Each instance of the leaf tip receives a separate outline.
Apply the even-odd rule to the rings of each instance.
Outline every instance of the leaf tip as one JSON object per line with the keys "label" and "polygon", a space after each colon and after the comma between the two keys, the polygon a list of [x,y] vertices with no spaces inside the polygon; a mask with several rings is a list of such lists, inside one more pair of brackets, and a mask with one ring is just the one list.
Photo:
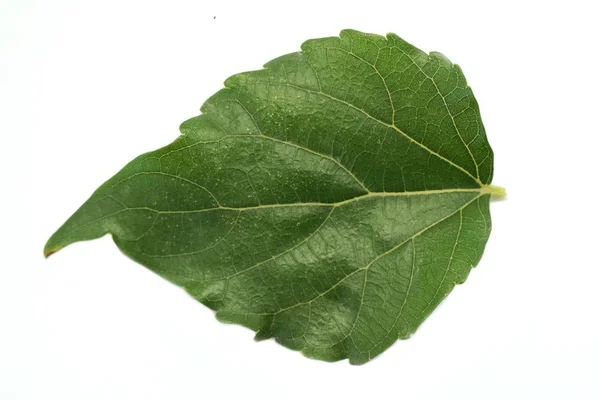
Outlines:
{"label": "leaf tip", "polygon": [[50,256],[55,253],[60,249],[52,248],[47,245],[44,249],[43,254],[46,259],[50,257]]}
{"label": "leaf tip", "polygon": [[46,259],[50,257],[53,254],[57,252],[64,247],[63,245],[59,244],[58,245],[54,239],[54,234],[47,242],[44,247],[43,254]]}

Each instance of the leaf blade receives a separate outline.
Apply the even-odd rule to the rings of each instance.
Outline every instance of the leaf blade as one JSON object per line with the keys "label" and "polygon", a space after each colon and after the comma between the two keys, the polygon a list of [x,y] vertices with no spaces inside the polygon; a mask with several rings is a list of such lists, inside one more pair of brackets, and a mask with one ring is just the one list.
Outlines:
{"label": "leaf blade", "polygon": [[398,339],[408,337],[480,259],[491,228],[489,213],[493,156],[480,120],[478,106],[459,68],[439,53],[425,54],[393,34],[384,37],[343,30],[339,38],[316,39],[303,43],[302,52],[288,54],[266,64],[265,69],[235,75],[200,108],[204,113],[181,124],[182,135],[170,145],[137,158],[98,189],[84,205],[51,237],[45,248],[46,256],[73,242],[94,239],[110,232],[121,251],[156,273],[185,289],[190,295],[216,311],[218,320],[245,325],[257,332],[257,338],[275,337],[279,342],[310,357],[331,361],[347,358],[354,364],[364,364]]}

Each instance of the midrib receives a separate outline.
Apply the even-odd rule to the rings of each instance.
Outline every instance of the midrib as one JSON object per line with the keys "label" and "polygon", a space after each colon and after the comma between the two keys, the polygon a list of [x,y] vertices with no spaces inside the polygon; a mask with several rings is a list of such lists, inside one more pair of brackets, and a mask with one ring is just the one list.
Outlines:
{"label": "midrib", "polygon": [[459,188],[421,191],[393,192],[371,192],[349,199],[337,202],[330,203],[318,202],[303,202],[279,204],[268,204],[244,207],[237,207],[221,206],[195,210],[187,210],[163,211],[154,209],[147,207],[140,207],[126,208],[121,211],[136,210],[146,210],[162,214],[183,214],[207,212],[217,210],[246,211],[253,210],[279,208],[312,206],[331,207],[337,207],[362,200],[372,198],[385,198],[419,196],[458,193],[476,193],[480,195],[490,195],[498,197],[502,197],[505,195],[504,188],[497,187],[492,185],[485,185],[479,188]]}

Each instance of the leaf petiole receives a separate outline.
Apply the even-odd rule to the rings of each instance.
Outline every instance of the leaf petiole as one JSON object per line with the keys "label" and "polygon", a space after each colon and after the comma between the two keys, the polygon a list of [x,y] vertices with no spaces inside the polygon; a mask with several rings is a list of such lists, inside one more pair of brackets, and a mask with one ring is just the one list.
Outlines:
{"label": "leaf petiole", "polygon": [[493,185],[484,185],[481,190],[482,193],[486,194],[490,194],[494,197],[502,198],[506,197],[506,189],[502,187]]}

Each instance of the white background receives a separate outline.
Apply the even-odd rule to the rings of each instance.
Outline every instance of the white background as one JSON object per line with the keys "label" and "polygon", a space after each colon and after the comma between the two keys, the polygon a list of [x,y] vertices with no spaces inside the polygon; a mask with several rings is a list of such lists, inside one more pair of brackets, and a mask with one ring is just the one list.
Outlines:
{"label": "white background", "polygon": [[[191,398],[296,399],[338,398],[349,399],[600,399],[600,324],[599,199],[600,91],[599,14],[592,1],[437,1],[287,2],[231,1],[67,1],[0,0],[0,399],[187,399]],[[267,60],[296,50],[305,39],[336,35],[343,27],[378,33],[394,32],[425,51],[438,50],[461,65],[479,101],[488,136],[496,155],[494,183],[508,188],[508,200],[492,203],[493,231],[482,262],[410,339],[398,343],[369,364],[354,368],[345,361],[332,364],[310,360],[271,341],[257,343],[248,329],[216,322],[212,312],[170,284],[123,256],[108,237],[92,242],[76,244],[44,261],[41,252],[46,239],[97,187],[136,155],[171,142],[178,134],[178,123],[197,114],[200,105],[233,73],[259,68]]]}

